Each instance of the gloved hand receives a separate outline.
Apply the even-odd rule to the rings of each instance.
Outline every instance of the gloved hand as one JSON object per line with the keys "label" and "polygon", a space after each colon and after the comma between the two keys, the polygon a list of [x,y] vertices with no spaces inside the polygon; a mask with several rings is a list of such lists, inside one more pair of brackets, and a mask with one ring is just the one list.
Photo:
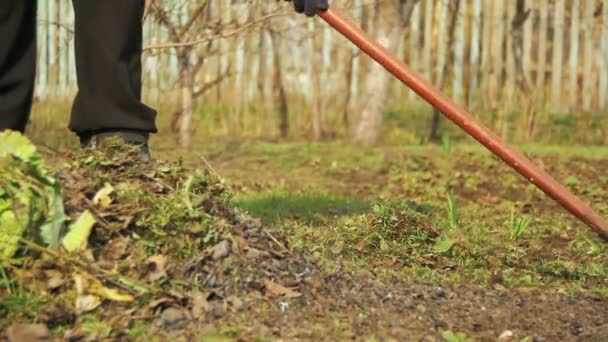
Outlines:
{"label": "gloved hand", "polygon": [[318,10],[327,10],[329,7],[328,0],[294,0],[294,5],[295,11],[299,13],[303,13],[310,17],[316,16]]}

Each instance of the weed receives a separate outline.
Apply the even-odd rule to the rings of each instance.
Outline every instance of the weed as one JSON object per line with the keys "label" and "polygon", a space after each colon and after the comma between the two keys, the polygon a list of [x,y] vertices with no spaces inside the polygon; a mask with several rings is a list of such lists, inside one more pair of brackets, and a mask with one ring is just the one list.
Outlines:
{"label": "weed", "polygon": [[1,266],[0,267],[0,277],[1,275],[0,284],[0,288],[3,288],[11,295],[16,293],[20,285],[19,284],[15,279],[10,278],[8,274],[7,269]]}
{"label": "weed", "polygon": [[444,254],[450,251],[456,242],[452,239],[448,237],[441,237],[437,239],[436,238],[433,249],[435,253],[440,254]]}
{"label": "weed", "polygon": [[49,302],[49,297],[34,294],[20,287],[19,291],[12,294],[4,295],[0,294],[0,319],[4,320],[9,318],[17,320],[25,317],[30,320],[37,320],[41,309],[44,304]]}
{"label": "weed", "polygon": [[509,223],[510,229],[510,235],[512,240],[518,240],[525,232],[529,226],[531,221],[529,217],[525,216],[516,216],[515,211],[515,207],[512,207],[511,214]]}
{"label": "weed", "polygon": [[459,216],[457,202],[455,195],[453,193],[449,193],[447,197],[447,214],[449,227],[452,229],[456,229],[459,225]]}

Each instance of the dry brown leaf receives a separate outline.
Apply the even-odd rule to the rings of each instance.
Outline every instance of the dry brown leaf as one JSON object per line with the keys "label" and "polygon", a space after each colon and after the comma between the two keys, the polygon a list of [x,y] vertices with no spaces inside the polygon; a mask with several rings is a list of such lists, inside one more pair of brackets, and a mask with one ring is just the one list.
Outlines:
{"label": "dry brown leaf", "polygon": [[96,296],[113,301],[122,302],[129,302],[134,301],[134,298],[130,295],[122,293],[115,289],[105,287],[100,280],[88,274],[84,273],[75,273],[73,276],[76,292],[81,296],[88,294],[96,295]]}
{"label": "dry brown leaf", "polygon": [[207,312],[211,312],[212,306],[208,301],[209,293],[205,292],[197,292],[192,295],[192,307],[191,312],[193,317],[199,319],[203,318]]}
{"label": "dry brown leaf", "polygon": [[174,300],[170,298],[166,297],[161,298],[153,301],[148,304],[148,308],[152,311],[150,312],[155,312],[159,308],[163,309],[173,303],[174,303]]}
{"label": "dry brown leaf", "polygon": [[152,282],[157,281],[166,275],[166,267],[168,262],[168,258],[163,255],[158,255],[150,257],[145,261],[148,267],[147,281]]}
{"label": "dry brown leaf", "polygon": [[261,251],[261,250],[251,247],[249,247],[246,254],[245,255],[246,258],[251,259],[255,259],[261,257],[268,257],[269,255],[269,253],[265,251]]}
{"label": "dry brown leaf", "polygon": [[280,297],[293,298],[297,298],[302,296],[302,294],[289,288],[285,287],[270,280],[266,278],[261,280],[265,287],[266,291],[266,296],[271,297]]}
{"label": "dry brown leaf", "polygon": [[240,251],[246,250],[249,246],[249,244],[247,240],[241,236],[236,235],[233,239],[235,243],[237,249]]}
{"label": "dry brown leaf", "polygon": [[54,290],[59,288],[65,284],[66,282],[62,273],[56,270],[47,270],[46,269],[45,274],[47,278],[47,288],[50,290]]}
{"label": "dry brown leaf", "polygon": [[129,243],[129,238],[123,237],[118,237],[107,242],[102,251],[102,257],[107,260],[115,261],[120,259],[127,254],[127,250]]}
{"label": "dry brown leaf", "polygon": [[89,312],[94,310],[101,305],[101,301],[98,297],[91,295],[79,295],[76,299],[75,305],[76,311],[79,314]]}
{"label": "dry brown leaf", "polygon": [[13,324],[5,331],[9,341],[18,341],[22,342],[39,341],[47,341],[51,339],[51,334],[46,325],[42,324]]}
{"label": "dry brown leaf", "polygon": [[212,258],[213,260],[217,260],[222,259],[230,255],[231,251],[231,243],[225,240],[217,244],[213,247],[211,248]]}

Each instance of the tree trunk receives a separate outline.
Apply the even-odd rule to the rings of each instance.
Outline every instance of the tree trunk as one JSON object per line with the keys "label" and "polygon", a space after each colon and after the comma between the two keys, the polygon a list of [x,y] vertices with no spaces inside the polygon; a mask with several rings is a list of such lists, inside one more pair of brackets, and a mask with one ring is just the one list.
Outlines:
{"label": "tree trunk", "polygon": [[584,7],[583,14],[583,18],[582,22],[584,26],[583,29],[584,38],[583,43],[583,97],[582,95],[583,105],[582,109],[589,112],[592,108],[593,82],[595,72],[593,70],[593,27],[594,3],[591,1],[583,1],[582,3]]}
{"label": "tree trunk", "polygon": [[[422,9],[421,6],[416,6],[413,11],[411,20],[412,24],[410,25],[409,52],[409,64],[413,70],[419,70],[420,50],[420,35],[421,13]],[[413,91],[408,91],[408,99],[413,100],[416,98],[417,94]]]}
{"label": "tree trunk", "polygon": [[[354,143],[368,146],[377,143],[380,136],[384,113],[388,97],[389,85],[392,76],[381,65],[374,63],[370,66],[363,83],[365,100],[361,102],[361,107],[357,119],[353,124],[351,132],[351,141]],[[416,3],[416,0],[407,0],[400,4],[396,2],[389,3],[385,3],[377,8],[374,20],[374,38],[394,54],[400,45],[400,41],[410,20],[411,14]],[[398,9],[388,4],[400,5]]]}
{"label": "tree trunk", "polygon": [[481,0],[473,0],[473,20],[471,30],[470,64],[470,82],[468,100],[469,107],[475,107],[476,102],[476,98],[479,82],[480,42],[482,19],[482,4]]}
{"label": "tree trunk", "polygon": [[180,94],[181,106],[177,126],[179,134],[178,138],[178,142],[181,147],[188,147],[191,142],[193,113],[194,91],[194,76],[192,70],[192,65],[190,61],[190,50],[185,48],[180,57]]}
{"label": "tree trunk", "polygon": [[[359,74],[361,57],[360,56],[361,52],[357,47],[353,45],[350,51],[350,57],[351,55],[349,66],[347,69],[346,82],[346,90],[347,92],[342,113],[342,122],[347,133],[349,129],[351,121],[350,117],[353,109],[357,104],[359,85]],[[354,0],[353,18],[357,23],[361,24],[363,17],[362,0]]]}
{"label": "tree trunk", "polygon": [[341,110],[342,114],[342,122],[344,129],[348,131],[349,125],[349,118],[350,104],[352,100],[353,91],[351,86],[354,78],[354,72],[355,56],[354,52],[350,52],[350,57],[348,65],[346,69],[345,82],[345,88],[346,92]]}
{"label": "tree trunk", "polygon": [[547,53],[547,42],[548,20],[548,0],[541,0],[537,7],[540,14],[540,21],[538,49],[537,76],[536,74],[536,90],[540,95],[540,103],[544,103],[546,69]]}
{"label": "tree trunk", "polygon": [[563,36],[565,8],[565,0],[557,0],[555,4],[556,8],[554,15],[553,46],[553,51],[552,53],[553,57],[551,74],[552,80],[552,96],[553,110],[557,112],[562,109],[562,96],[561,92],[562,78],[563,54]]}
{"label": "tree trunk", "polygon": [[429,82],[432,82],[432,59],[433,37],[433,7],[434,1],[427,1],[429,0],[423,2],[425,7],[424,18],[424,39],[423,54],[422,52],[424,63],[424,74],[426,78]]}
{"label": "tree trunk", "polygon": [[458,1],[456,10],[454,12],[457,17],[454,29],[455,33],[454,40],[453,62],[454,68],[453,91],[453,99],[458,103],[463,103],[464,66],[465,45],[466,23],[467,4],[466,1]]}
{"label": "tree trunk", "polygon": [[578,103],[578,82],[579,52],[579,40],[580,34],[579,30],[580,10],[580,0],[572,0],[571,6],[572,6],[570,15],[571,19],[570,28],[570,41],[569,64],[568,97],[569,101],[569,107],[571,111],[574,111]]}
{"label": "tree trunk", "polygon": [[[363,82],[364,91],[366,99],[362,101],[358,117],[352,128],[351,135],[351,142],[368,146],[375,144],[379,139],[388,93],[391,75],[385,71],[383,67],[378,64],[374,63],[370,67],[368,72]],[[375,39],[390,50],[394,52],[398,44],[398,39],[403,34],[403,30],[399,28],[388,29],[381,24],[376,29]]]}
{"label": "tree trunk", "polygon": [[[460,0],[450,3],[454,6],[451,10],[451,13],[449,25],[447,33],[447,49],[443,48],[440,45],[440,50],[444,50],[440,63],[442,63],[438,65],[437,82],[438,89],[444,89],[447,85],[447,81],[451,63],[446,63],[445,60],[452,60],[456,24],[458,19],[458,14],[460,6]],[[435,142],[439,142],[441,139],[440,135],[441,117],[441,113],[435,108],[433,108],[433,113],[429,138],[430,141]],[[448,14],[449,4],[444,4],[441,6],[447,6],[442,9],[441,20],[445,20]]]}
{"label": "tree trunk", "polygon": [[321,98],[321,78],[320,74],[322,73],[321,62],[318,54],[320,50],[318,39],[316,39],[317,34],[314,21],[310,21],[309,25],[310,45],[309,58],[312,62],[309,70],[311,79],[312,91],[312,95],[310,99],[310,108],[313,112],[312,115],[312,120],[313,140],[320,140],[323,135],[323,130]]}
{"label": "tree trunk", "polygon": [[599,102],[599,108],[604,110],[605,113],[608,112],[608,3],[604,2],[603,7],[603,22],[601,50],[599,51],[603,51],[603,66],[601,72],[600,86],[599,93],[600,91]]}
{"label": "tree trunk", "polygon": [[273,83],[274,87],[275,105],[278,104],[279,120],[279,130],[281,138],[286,138],[289,133],[289,114],[286,94],[284,84],[283,85],[281,54],[281,33],[277,31],[271,31],[272,48],[274,57]]}
{"label": "tree trunk", "polygon": [[512,44],[511,48],[515,63],[516,75],[515,83],[522,93],[526,94],[530,94],[530,88],[524,68],[524,25],[528,20],[530,13],[530,9],[526,10],[525,0],[517,0],[515,16],[512,21],[511,26]]}

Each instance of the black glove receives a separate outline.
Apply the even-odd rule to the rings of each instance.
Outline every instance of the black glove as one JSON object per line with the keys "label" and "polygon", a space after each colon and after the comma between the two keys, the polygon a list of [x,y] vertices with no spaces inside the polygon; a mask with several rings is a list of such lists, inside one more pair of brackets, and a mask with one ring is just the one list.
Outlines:
{"label": "black glove", "polygon": [[299,13],[304,13],[308,16],[311,17],[316,15],[318,10],[327,10],[329,7],[328,0],[293,0],[294,2],[295,11]]}

